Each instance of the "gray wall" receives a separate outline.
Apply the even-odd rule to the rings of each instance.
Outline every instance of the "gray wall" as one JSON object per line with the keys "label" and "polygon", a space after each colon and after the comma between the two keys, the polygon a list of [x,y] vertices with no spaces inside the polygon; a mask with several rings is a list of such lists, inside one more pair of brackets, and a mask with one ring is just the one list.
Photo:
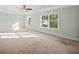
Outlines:
{"label": "gray wall", "polygon": [[[25,26],[28,30],[29,29],[30,29],[38,31],[47,33],[56,35],[66,37],[73,38],[79,38],[79,28],[78,24],[79,20],[79,16],[76,14],[79,14],[79,7],[78,6],[74,6],[72,7],[68,7],[54,10],[53,9],[46,11],[36,13],[30,14],[29,13],[26,17],[27,19],[27,16],[31,16],[32,18],[32,23],[29,27],[26,23]],[[40,25],[40,16],[44,14],[50,14],[54,12],[56,12],[59,11],[59,30],[47,28],[41,28]],[[77,39],[73,39],[75,40]],[[77,34],[77,32],[78,32],[78,33]]]}
{"label": "gray wall", "polygon": [[[77,23],[77,38],[79,38],[79,12],[77,12],[77,18],[78,16]],[[79,11],[79,8],[77,8],[77,11]]]}
{"label": "gray wall", "polygon": [[23,28],[24,24],[23,26],[24,23],[23,20],[24,22],[23,17],[22,15],[11,14],[5,13],[0,12],[0,31],[11,31],[9,30],[13,31],[13,25],[17,23],[17,22],[21,23],[19,24],[20,28]]}

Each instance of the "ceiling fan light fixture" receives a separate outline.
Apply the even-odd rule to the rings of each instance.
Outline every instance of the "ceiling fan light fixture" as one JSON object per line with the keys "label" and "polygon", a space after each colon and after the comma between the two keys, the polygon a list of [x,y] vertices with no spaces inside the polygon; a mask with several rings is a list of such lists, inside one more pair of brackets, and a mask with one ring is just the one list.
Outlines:
{"label": "ceiling fan light fixture", "polygon": [[24,11],[24,12],[29,10],[33,10],[31,8],[27,8],[27,6],[26,5],[22,5],[20,9],[20,11]]}
{"label": "ceiling fan light fixture", "polygon": [[21,10],[25,12],[27,10],[25,9]]}

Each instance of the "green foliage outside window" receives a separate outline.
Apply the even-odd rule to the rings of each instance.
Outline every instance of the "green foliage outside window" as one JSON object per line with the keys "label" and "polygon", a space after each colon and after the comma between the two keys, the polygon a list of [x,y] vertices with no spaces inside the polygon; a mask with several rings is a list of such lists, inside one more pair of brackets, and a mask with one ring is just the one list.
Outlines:
{"label": "green foliage outside window", "polygon": [[49,22],[50,29],[51,28],[58,28],[58,15],[50,15]]}
{"label": "green foliage outside window", "polygon": [[[58,14],[51,14],[49,15],[43,15],[42,18],[42,27],[48,27],[49,26],[51,28],[58,28]],[[48,23],[49,21],[49,25]]]}
{"label": "green foliage outside window", "polygon": [[47,25],[48,19],[48,15],[46,16],[42,16],[42,27],[48,27],[48,23]]}

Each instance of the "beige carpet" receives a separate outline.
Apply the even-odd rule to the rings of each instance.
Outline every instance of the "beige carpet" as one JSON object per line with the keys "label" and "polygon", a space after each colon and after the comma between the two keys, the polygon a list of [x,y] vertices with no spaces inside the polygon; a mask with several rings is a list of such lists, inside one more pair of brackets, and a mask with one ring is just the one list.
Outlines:
{"label": "beige carpet", "polygon": [[40,33],[32,31],[31,31],[25,30],[27,31],[23,31],[11,32],[4,32],[0,33],[0,53],[3,54],[52,54],[67,53],[79,53],[79,43],[77,42],[66,39],[61,38],[53,36],[52,36],[45,34]]}

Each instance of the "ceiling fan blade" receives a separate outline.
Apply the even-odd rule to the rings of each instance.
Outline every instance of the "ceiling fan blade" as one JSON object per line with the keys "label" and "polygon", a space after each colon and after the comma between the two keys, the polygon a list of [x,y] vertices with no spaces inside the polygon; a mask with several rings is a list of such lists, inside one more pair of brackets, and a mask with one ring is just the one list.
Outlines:
{"label": "ceiling fan blade", "polygon": [[22,11],[22,9],[18,10],[21,11]]}
{"label": "ceiling fan blade", "polygon": [[33,10],[31,8],[27,8],[26,10]]}
{"label": "ceiling fan blade", "polygon": [[27,6],[26,5],[22,5],[21,10],[18,11],[24,11],[33,10],[31,8],[27,8]]}

